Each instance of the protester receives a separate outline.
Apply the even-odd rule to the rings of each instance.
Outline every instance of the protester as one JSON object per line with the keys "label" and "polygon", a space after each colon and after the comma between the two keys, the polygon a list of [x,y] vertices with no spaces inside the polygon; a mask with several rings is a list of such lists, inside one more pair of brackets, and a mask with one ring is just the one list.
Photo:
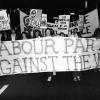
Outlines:
{"label": "protester", "polygon": [[82,38],[83,30],[82,28],[79,28],[79,32],[76,33],[78,33],[78,37],[81,38]]}
{"label": "protester", "polygon": [[[74,80],[75,81],[80,81],[80,77],[81,75],[80,71],[75,71],[73,72]],[[74,31],[74,37],[80,38],[78,37],[80,37],[80,33],[79,33],[77,28],[75,28]]]}
{"label": "protester", "polygon": [[[81,75],[79,71],[73,71],[74,82],[75,81],[80,81],[80,77]],[[74,37],[78,38],[79,37],[79,33],[77,28],[75,28],[74,31],[75,32],[71,34],[70,37]]]}
{"label": "protester", "polygon": [[22,40],[24,40],[29,39],[27,37],[27,33],[26,32],[22,32]]}
{"label": "protester", "polygon": [[[52,77],[56,75],[56,72],[54,70],[52,75],[52,72],[48,72],[47,74],[48,76],[47,80],[49,83],[52,79]],[[51,29],[47,28],[45,31],[45,36],[47,37],[51,37]]]}
{"label": "protester", "polygon": [[54,37],[56,36],[56,34],[54,30],[52,29],[50,29],[51,33],[51,36]]}
{"label": "protester", "polygon": [[10,41],[14,41],[18,39],[14,29],[13,30],[12,28],[10,37],[7,38],[8,42],[10,39]]}
{"label": "protester", "polygon": [[46,37],[51,36],[51,31],[48,27],[45,31],[45,35]]}
{"label": "protester", "polygon": [[61,37],[65,37],[65,35],[62,31],[60,34]]}
{"label": "protester", "polygon": [[41,31],[37,29],[35,31],[34,29],[35,38],[39,38],[42,37]]}
{"label": "protester", "polygon": [[75,37],[74,32],[73,30],[72,32],[69,33],[71,34],[68,34],[68,37]]}
{"label": "protester", "polygon": [[73,33],[74,37],[78,37],[78,29],[76,27],[74,30],[74,35]]}

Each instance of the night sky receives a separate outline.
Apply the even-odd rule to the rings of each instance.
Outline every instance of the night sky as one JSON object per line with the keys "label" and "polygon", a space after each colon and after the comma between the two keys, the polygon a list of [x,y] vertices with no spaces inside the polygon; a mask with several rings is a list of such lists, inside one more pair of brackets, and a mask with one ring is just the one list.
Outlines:
{"label": "night sky", "polygon": [[[87,9],[85,7],[85,0],[19,0],[21,1],[17,0],[0,0],[0,7],[1,9],[6,8],[7,8],[9,12],[9,9],[12,9],[12,13],[13,13],[13,9],[20,8],[20,10],[21,10],[26,13],[29,14],[30,9],[41,9],[44,11],[42,12],[48,15],[48,22],[54,22],[53,16],[54,17],[55,17],[61,14],[66,14],[75,13],[74,19],[76,20],[78,17],[78,15],[83,15],[95,9],[97,5],[99,10],[100,9],[99,4],[100,6],[100,1],[98,0],[92,0],[92,3],[91,0],[87,0],[88,4]],[[15,20],[16,19],[15,25],[17,23],[18,25],[19,21],[17,20],[19,16],[17,12],[15,16],[13,16],[12,15],[14,22]],[[17,17],[15,18],[13,17]]]}
{"label": "night sky", "polygon": [[96,8],[96,4],[100,5],[98,4],[100,4],[99,0],[87,0],[88,2],[88,9],[85,9],[85,0],[19,0],[21,1],[17,0],[0,0],[1,4],[0,2],[0,7],[3,8],[25,8],[26,13],[27,11],[27,9],[32,8],[39,9],[43,9],[43,12],[48,14],[50,16],[56,16],[60,14],[69,14],[70,12],[74,12],[78,14],[84,14],[84,13],[88,11],[86,10],[92,10]]}

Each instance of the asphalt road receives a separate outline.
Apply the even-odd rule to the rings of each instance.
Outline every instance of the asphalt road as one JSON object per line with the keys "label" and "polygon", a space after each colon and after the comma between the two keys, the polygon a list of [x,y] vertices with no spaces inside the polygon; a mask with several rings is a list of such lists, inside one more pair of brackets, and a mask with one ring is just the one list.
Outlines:
{"label": "asphalt road", "polygon": [[82,81],[78,82],[73,81],[73,77],[72,72],[58,72],[56,76],[54,77],[53,78],[51,82],[47,82],[46,80],[47,78],[47,74],[45,73],[31,74],[19,75],[5,76],[1,76],[0,79],[0,89],[3,85],[8,84],[9,84],[9,86],[0,96],[0,100],[91,100],[89,99],[96,100],[100,100],[100,72],[94,72],[94,70],[89,70],[91,71],[87,71],[81,72],[81,80]]}

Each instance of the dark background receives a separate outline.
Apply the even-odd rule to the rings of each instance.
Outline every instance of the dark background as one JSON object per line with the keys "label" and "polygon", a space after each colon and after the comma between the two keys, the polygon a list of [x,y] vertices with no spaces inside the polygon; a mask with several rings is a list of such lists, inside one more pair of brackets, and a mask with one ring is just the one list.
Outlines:
{"label": "dark background", "polygon": [[47,74],[45,73],[29,74],[5,76],[1,76],[0,79],[0,89],[3,85],[8,84],[9,84],[9,86],[0,97],[0,100],[100,100],[100,72],[94,72],[94,70],[87,70],[89,71],[85,71],[81,72],[81,80],[78,82],[73,81],[73,77],[72,72],[58,72],[56,76],[54,77],[53,78],[51,82],[47,82]]}
{"label": "dark background", "polygon": [[[96,8],[100,9],[100,0],[86,0],[88,3],[88,5],[86,9],[85,6],[85,0],[4,0],[0,0],[0,8],[3,9],[7,9],[8,13],[12,14],[11,15],[12,27],[19,27],[19,14],[17,8],[18,8],[24,12],[28,14],[29,14],[30,9],[42,9],[44,14],[45,12],[48,16],[48,22],[54,22],[53,16],[54,17],[56,17],[61,14],[66,14],[75,13],[75,15],[70,17],[72,18],[70,19],[74,20],[78,19],[79,15],[83,15],[95,9]],[[99,17],[100,15],[100,10],[99,12]],[[14,11],[15,9],[15,13]]]}
{"label": "dark background", "polygon": [[43,9],[43,13],[47,13],[48,14],[48,18],[51,22],[53,18],[53,17],[58,16],[60,14],[71,14],[69,13],[73,12],[77,15],[82,14],[84,14],[90,11],[91,11],[96,8],[97,5],[99,10],[100,9],[99,4],[100,6],[100,0],[87,0],[88,4],[88,8],[86,10],[85,5],[85,0],[0,0],[0,6],[1,10],[3,8],[9,8],[7,9],[11,8],[9,9],[21,8],[19,9],[23,8],[23,11],[27,13],[29,13],[29,9],[33,8],[36,9]]}

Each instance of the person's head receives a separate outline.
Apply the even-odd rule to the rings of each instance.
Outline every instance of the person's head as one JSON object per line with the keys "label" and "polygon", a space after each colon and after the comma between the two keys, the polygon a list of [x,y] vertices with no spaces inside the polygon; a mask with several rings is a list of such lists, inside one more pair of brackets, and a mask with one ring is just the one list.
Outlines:
{"label": "person's head", "polygon": [[50,29],[46,29],[45,32],[46,37],[47,36],[51,36],[51,30]]}
{"label": "person's head", "polygon": [[74,34],[77,34],[78,30],[76,27],[74,30]]}
{"label": "person's head", "polygon": [[13,28],[11,31],[11,35],[16,35],[15,30]]}
{"label": "person's head", "polygon": [[83,33],[83,26],[80,26],[79,28],[79,32],[82,33]]}
{"label": "person's head", "polygon": [[61,37],[65,37],[65,35],[62,31],[60,34]]}
{"label": "person's head", "polygon": [[15,30],[13,29],[12,28],[11,33],[15,33]]}
{"label": "person's head", "polygon": [[22,32],[22,37],[23,39],[27,38],[27,36],[26,32]]}
{"label": "person's head", "polygon": [[51,36],[56,36],[55,32],[52,28],[51,31]]}
{"label": "person's head", "polygon": [[70,30],[70,36],[73,35],[74,35],[74,29]]}
{"label": "person's head", "polygon": [[36,38],[41,37],[41,31],[39,30],[35,30],[35,34]]}

